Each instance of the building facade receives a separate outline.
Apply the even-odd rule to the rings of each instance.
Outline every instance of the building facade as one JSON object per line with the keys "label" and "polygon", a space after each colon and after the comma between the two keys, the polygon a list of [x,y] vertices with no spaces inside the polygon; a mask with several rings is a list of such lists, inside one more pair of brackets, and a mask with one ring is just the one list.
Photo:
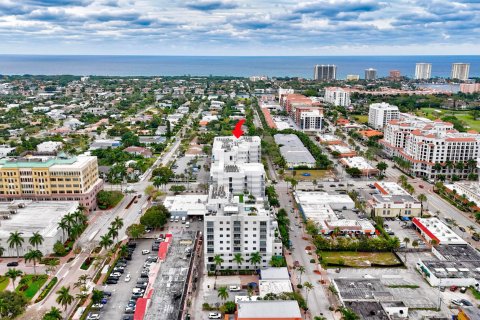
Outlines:
{"label": "building facade", "polygon": [[415,79],[420,80],[426,80],[431,78],[431,73],[432,67],[431,63],[418,63],[416,64],[415,75]]}
{"label": "building facade", "polygon": [[369,114],[368,123],[372,128],[377,129],[383,129],[386,124],[391,120],[399,118],[399,110],[397,106],[391,105],[387,103],[381,102],[383,103],[374,103],[369,106]]}
{"label": "building facade", "polygon": [[455,176],[461,179],[466,179],[473,169],[475,174],[477,172],[476,165],[476,159],[480,157],[480,135],[476,133],[461,133],[454,129],[453,124],[439,120],[432,121],[427,119],[405,114],[402,114],[400,119],[390,121],[385,128],[384,133],[384,137],[380,142],[384,147],[384,152],[391,157],[399,157],[411,163],[411,172],[416,175],[430,179],[435,179],[441,175],[449,179]]}
{"label": "building facade", "polygon": [[315,65],[314,70],[314,80],[325,81],[327,81],[336,80],[336,76],[337,66],[335,65]]}
{"label": "building facade", "polygon": [[324,119],[323,112],[323,108],[297,108],[295,115],[295,121],[299,128],[304,131],[322,131],[323,117]]}
{"label": "building facade", "polygon": [[345,107],[350,105],[351,103],[350,96],[350,92],[348,89],[337,87],[329,87],[325,88],[325,94],[324,98],[325,102],[331,103],[332,104],[336,106],[343,106]]}
{"label": "building facade", "polygon": [[[277,228],[277,224],[264,197],[265,191],[265,173],[261,160],[260,137],[244,137],[238,139],[231,137],[216,137],[213,144],[208,200],[206,206],[204,234],[206,242],[204,248],[206,269],[210,271],[228,269],[250,269],[268,266],[273,255],[282,255],[282,243],[275,235]],[[262,259],[255,265],[249,262],[249,258],[258,253]],[[220,255],[223,261],[219,267],[215,263],[215,255]],[[239,253],[242,257],[243,262],[237,263],[234,258]]]}
{"label": "building facade", "polygon": [[377,76],[377,70],[372,68],[367,68],[369,69],[365,69],[365,80],[369,81],[372,80],[376,80]]}
{"label": "building facade", "polygon": [[98,171],[97,158],[93,156],[67,156],[63,154],[56,156],[42,156],[33,154],[15,158],[8,158],[0,160],[0,201],[10,201],[20,199],[27,199],[44,201],[47,200],[59,201],[63,200],[72,201],[77,201],[84,206],[91,210],[96,207],[96,196],[103,186],[103,181],[99,178]]}
{"label": "building facade", "polygon": [[470,64],[466,63],[452,63],[451,79],[456,79],[464,81],[469,79],[469,72]]}

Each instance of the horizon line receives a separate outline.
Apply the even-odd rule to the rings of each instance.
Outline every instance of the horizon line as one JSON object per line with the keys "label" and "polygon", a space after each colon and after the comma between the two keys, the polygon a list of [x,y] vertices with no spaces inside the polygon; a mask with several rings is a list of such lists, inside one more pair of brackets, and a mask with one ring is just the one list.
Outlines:
{"label": "horizon line", "polygon": [[348,55],[282,55],[193,55],[177,54],[179,55],[171,54],[165,55],[143,54],[83,54],[63,53],[59,54],[37,53],[30,54],[24,53],[0,53],[0,56],[116,56],[120,57],[124,56],[133,57],[131,56],[146,57],[381,57],[385,56],[394,57],[422,57],[426,56],[431,57],[463,56],[480,56],[480,54],[404,54],[400,55],[396,54],[380,54],[366,55],[362,54]]}

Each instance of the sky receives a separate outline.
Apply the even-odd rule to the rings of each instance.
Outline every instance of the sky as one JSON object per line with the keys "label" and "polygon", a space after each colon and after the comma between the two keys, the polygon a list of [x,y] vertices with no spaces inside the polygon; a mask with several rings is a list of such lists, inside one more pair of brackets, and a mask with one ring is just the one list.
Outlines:
{"label": "sky", "polygon": [[392,0],[388,1],[354,0],[287,1],[283,0],[182,0],[0,0],[0,54],[105,54],[128,55],[187,55],[270,56],[285,55],[301,56],[334,55],[476,55],[480,54],[480,0]]}

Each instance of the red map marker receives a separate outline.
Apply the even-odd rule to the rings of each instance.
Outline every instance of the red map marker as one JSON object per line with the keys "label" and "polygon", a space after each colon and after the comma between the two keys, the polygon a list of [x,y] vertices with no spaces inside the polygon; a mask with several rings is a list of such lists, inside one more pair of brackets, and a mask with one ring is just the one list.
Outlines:
{"label": "red map marker", "polygon": [[232,133],[237,139],[241,137],[244,133],[244,132],[241,128],[245,121],[245,119],[240,119],[235,126],[234,130],[232,130]]}

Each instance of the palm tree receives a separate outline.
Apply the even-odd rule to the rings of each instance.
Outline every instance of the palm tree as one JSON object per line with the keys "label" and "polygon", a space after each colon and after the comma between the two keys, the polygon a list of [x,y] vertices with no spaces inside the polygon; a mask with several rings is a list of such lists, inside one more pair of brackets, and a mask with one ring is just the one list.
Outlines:
{"label": "palm tree", "polygon": [[22,232],[14,231],[16,232],[11,232],[7,242],[9,244],[9,248],[16,248],[17,254],[17,258],[19,258],[19,249],[22,245],[24,241],[24,239],[22,236],[23,233]]}
{"label": "palm tree", "polygon": [[36,263],[41,261],[41,260],[43,256],[42,252],[39,250],[29,250],[24,256],[25,262],[33,261],[34,270],[34,274],[36,274]]}
{"label": "palm tree", "polygon": [[240,270],[240,266],[244,261],[244,259],[241,253],[235,253],[233,259],[237,264],[238,268],[238,270]]}
{"label": "palm tree", "polygon": [[69,305],[74,301],[74,296],[70,294],[70,286],[67,287],[63,286],[56,292],[57,295],[56,302],[63,306],[64,308],[65,311]]}
{"label": "palm tree", "polygon": [[222,257],[220,257],[222,256],[218,254],[216,255],[215,255],[213,260],[215,265],[215,275],[217,275],[217,268],[221,266],[221,265],[224,261]]}
{"label": "palm tree", "polygon": [[43,319],[44,320],[62,320],[63,318],[61,311],[61,310],[55,307],[51,307],[51,308],[48,312],[44,314]]}
{"label": "palm tree", "polygon": [[[406,250],[407,249],[409,242],[410,244],[410,239],[407,237],[406,236],[403,240],[403,241],[405,244],[405,248]],[[407,260],[407,251],[405,250],[405,263]]]}
{"label": "palm tree", "polygon": [[476,228],[474,225],[470,225],[466,227],[473,233],[475,232]]}
{"label": "palm tree", "polygon": [[128,247],[127,245],[122,245],[119,250],[119,255],[120,257],[124,257],[128,256],[129,252]]}
{"label": "palm tree", "polygon": [[306,302],[306,303],[308,307],[308,295],[310,290],[313,290],[314,287],[313,286],[310,282],[305,282],[303,285],[304,289],[305,287],[306,295],[306,300],[305,298]]}
{"label": "palm tree", "polygon": [[404,185],[407,183],[408,179],[405,175],[401,175],[400,177],[399,175],[397,182],[403,186]]}
{"label": "palm tree", "polygon": [[300,274],[299,281],[299,283],[302,283],[301,278],[302,278],[302,274],[306,271],[306,268],[303,266],[298,266],[297,269]]}
{"label": "palm tree", "polygon": [[109,234],[108,233],[102,236],[101,235],[101,239],[99,243],[100,247],[107,249],[109,247],[113,244],[113,240],[111,239]]}
{"label": "palm tree", "polygon": [[38,250],[38,246],[42,244],[44,241],[44,239],[42,235],[38,232],[34,232],[30,238],[29,239],[29,243],[33,246]]}
{"label": "palm tree", "polygon": [[84,230],[84,226],[85,225],[81,224],[74,223],[74,224],[70,229],[70,233],[69,235],[72,240],[76,240],[80,235],[83,231]]}
{"label": "palm tree", "polygon": [[72,212],[72,217],[74,218],[76,223],[78,224],[82,224],[83,225],[86,221],[87,219],[85,215],[80,211],[78,210],[73,213]]}
{"label": "palm tree", "polygon": [[218,297],[222,300],[227,300],[229,296],[228,290],[226,286],[223,286],[218,288]]}
{"label": "palm tree", "polygon": [[111,225],[115,227],[118,231],[119,230],[124,226],[124,220],[121,218],[117,216],[112,222]]}
{"label": "palm tree", "polygon": [[104,296],[103,291],[95,289],[93,289],[92,294],[92,300],[93,304],[95,304],[100,303]]}
{"label": "palm tree", "polygon": [[256,269],[256,266],[261,263],[262,257],[259,252],[253,252],[249,260],[250,264],[252,264],[255,269]]}
{"label": "palm tree", "polygon": [[12,284],[13,290],[11,291],[15,291],[15,282],[16,278],[22,276],[23,274],[23,272],[21,270],[9,268],[7,272],[6,271],[5,276],[11,279],[12,279]]}
{"label": "palm tree", "polygon": [[62,219],[59,223],[58,221],[58,225],[57,229],[61,229],[62,231],[62,242],[65,242],[65,231],[68,231],[68,226],[67,222]]}
{"label": "palm tree", "polygon": [[415,239],[412,243],[412,247],[415,248],[417,248],[419,246],[419,242],[416,240]]}
{"label": "palm tree", "polygon": [[0,257],[4,255],[5,252],[5,248],[2,246],[0,246]]}
{"label": "palm tree", "polygon": [[388,165],[388,164],[382,161],[380,162],[376,165],[376,166],[378,170],[382,173],[383,176],[384,173],[386,169],[387,171]]}
{"label": "palm tree", "polygon": [[116,240],[116,237],[117,239],[119,232],[118,234],[118,230],[115,226],[111,225],[108,229],[108,234],[111,238]]}
{"label": "palm tree", "polygon": [[423,210],[423,202],[427,201],[427,197],[426,195],[422,193],[423,194],[419,194],[417,198],[418,198],[418,199],[421,203],[421,212],[420,214],[422,218]]}
{"label": "palm tree", "polygon": [[153,183],[152,183],[154,187],[158,190],[161,185],[162,187],[163,182],[162,178],[158,176],[154,178]]}
{"label": "palm tree", "polygon": [[62,221],[64,221],[67,225],[68,226],[67,231],[70,237],[70,233],[72,228],[75,224],[75,216],[74,218],[73,214],[68,214],[64,216],[63,215]]}

